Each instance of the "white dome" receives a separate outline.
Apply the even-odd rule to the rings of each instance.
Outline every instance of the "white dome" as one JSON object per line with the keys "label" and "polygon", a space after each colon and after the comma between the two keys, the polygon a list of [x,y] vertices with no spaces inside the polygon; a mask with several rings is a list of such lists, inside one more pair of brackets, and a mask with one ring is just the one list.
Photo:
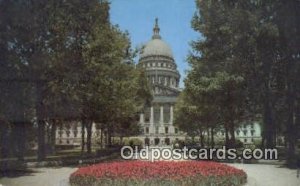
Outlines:
{"label": "white dome", "polygon": [[158,55],[165,56],[173,58],[173,55],[170,47],[165,42],[158,38],[157,39],[153,39],[147,43],[141,53],[140,57],[142,58],[148,56],[153,56]]}

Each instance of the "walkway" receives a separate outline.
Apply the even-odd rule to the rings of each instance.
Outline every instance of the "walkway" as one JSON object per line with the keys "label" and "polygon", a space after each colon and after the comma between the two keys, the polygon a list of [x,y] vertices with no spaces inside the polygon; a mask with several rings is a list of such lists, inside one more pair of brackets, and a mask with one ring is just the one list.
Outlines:
{"label": "walkway", "polygon": [[[242,169],[247,173],[248,177],[248,183],[244,186],[300,186],[300,178],[296,178],[296,170],[291,170],[286,168],[282,168],[277,165],[270,165],[248,164],[228,164],[237,168]],[[13,177],[8,177],[0,178],[0,183],[4,186],[68,186],[68,179],[70,174],[76,170],[76,168],[68,167],[64,167],[62,168],[39,168],[33,169],[32,168],[33,172],[20,175]]]}
{"label": "walkway", "polygon": [[64,168],[36,168],[31,170],[33,171],[24,174],[13,177],[8,177],[0,178],[0,185],[3,186],[68,186],[68,179],[70,174],[76,170],[76,168],[66,167],[62,167]]}
{"label": "walkway", "polygon": [[244,186],[300,186],[300,178],[297,178],[297,172],[298,171],[285,168],[278,165],[274,165],[252,164],[239,164],[235,163],[237,164],[227,164],[243,170],[244,170],[248,176],[248,183]]}

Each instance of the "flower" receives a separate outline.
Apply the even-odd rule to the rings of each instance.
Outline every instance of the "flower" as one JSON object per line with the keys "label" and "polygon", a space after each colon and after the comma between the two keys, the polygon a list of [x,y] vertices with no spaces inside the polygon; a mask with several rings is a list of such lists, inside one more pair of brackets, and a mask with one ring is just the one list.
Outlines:
{"label": "flower", "polygon": [[[234,179],[235,183],[244,183],[246,180],[246,175],[244,171],[227,165],[225,164],[207,161],[184,161],[180,162],[176,161],[158,161],[154,162],[142,161],[125,161],[121,162],[102,163],[80,168],[75,172],[71,175],[70,180],[77,180],[77,178],[94,178],[91,180],[125,180],[127,184],[130,180],[143,182],[147,181],[160,180],[160,181],[164,180],[174,182],[182,183],[181,185],[190,185],[182,182],[187,179],[189,183],[196,181],[193,183],[198,183],[201,181],[209,180],[213,181],[219,185],[221,185],[217,183],[223,183],[228,184],[227,180]],[[233,185],[230,181],[230,185]],[[239,182],[235,181],[240,180]],[[117,183],[121,183],[120,181]]]}

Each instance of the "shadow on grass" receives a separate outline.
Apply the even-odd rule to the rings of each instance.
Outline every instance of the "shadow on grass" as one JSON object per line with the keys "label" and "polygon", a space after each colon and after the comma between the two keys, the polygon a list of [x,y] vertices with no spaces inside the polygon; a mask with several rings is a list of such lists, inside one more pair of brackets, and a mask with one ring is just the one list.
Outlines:
{"label": "shadow on grass", "polygon": [[33,170],[29,169],[24,169],[26,170],[12,170],[0,171],[0,178],[4,178],[5,177],[9,178],[13,178],[25,176],[34,176],[34,174],[40,172],[40,171]]}
{"label": "shadow on grass", "polygon": [[0,165],[0,178],[6,177],[9,178],[13,178],[25,176],[34,176],[36,172],[37,173],[45,171],[41,168],[61,169],[59,168],[66,167],[75,168],[79,167],[88,166],[88,165],[101,163],[115,161],[121,161],[120,155],[118,153],[114,153],[107,156],[99,157],[91,156],[93,157],[81,157],[79,156],[67,158],[62,158],[58,161],[45,161],[40,164],[36,167],[28,167],[26,162],[20,162],[16,161],[4,162]]}

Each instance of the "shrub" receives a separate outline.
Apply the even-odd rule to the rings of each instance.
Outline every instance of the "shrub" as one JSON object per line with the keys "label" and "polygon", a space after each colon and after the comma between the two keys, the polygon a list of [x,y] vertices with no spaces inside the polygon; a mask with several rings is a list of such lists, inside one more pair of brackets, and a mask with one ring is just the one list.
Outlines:
{"label": "shrub", "polygon": [[225,139],[216,139],[215,142],[215,146],[217,147],[221,147],[225,145]]}
{"label": "shrub", "polygon": [[255,139],[253,143],[255,146],[255,148],[262,148],[261,143],[262,143],[261,139]]}
{"label": "shrub", "polygon": [[246,183],[246,175],[244,171],[232,167],[224,164],[214,162],[190,161],[172,162],[174,161],[159,161],[155,162],[141,161],[125,161],[123,162],[117,162],[96,164],[96,165],[80,168],[70,176],[70,182],[71,186],[79,186],[92,185],[96,186],[111,185],[121,186],[126,185],[147,185],[151,186],[164,185],[173,185],[178,186],[183,185],[187,186],[200,185],[237,186]]}
{"label": "shrub", "polygon": [[235,147],[238,148],[243,148],[244,146],[243,142],[239,141],[241,140],[236,140],[236,141]]}
{"label": "shrub", "polygon": [[124,145],[128,145],[134,148],[136,146],[139,148],[137,149],[141,149],[143,145],[143,141],[139,140],[141,139],[135,138],[131,138],[130,140],[129,138],[128,144],[126,144]]}

